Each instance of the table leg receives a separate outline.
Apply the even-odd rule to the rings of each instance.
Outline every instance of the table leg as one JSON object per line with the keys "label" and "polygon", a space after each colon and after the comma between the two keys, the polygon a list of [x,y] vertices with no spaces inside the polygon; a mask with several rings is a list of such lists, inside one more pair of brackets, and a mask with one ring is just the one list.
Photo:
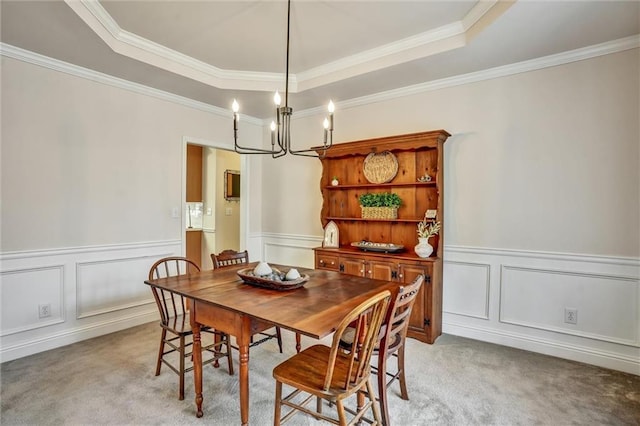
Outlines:
{"label": "table leg", "polygon": [[299,353],[300,353],[301,347],[301,337],[300,333],[296,333],[295,337],[296,341],[296,352]]}
{"label": "table leg", "polygon": [[196,394],[195,400],[197,409],[196,415],[198,418],[203,416],[202,405],[203,401],[202,388],[202,362],[201,341],[200,324],[194,322],[192,323],[193,339],[193,355],[195,395]]}
{"label": "table leg", "polygon": [[240,400],[241,424],[245,426],[249,424],[249,346],[251,337],[250,328],[250,318],[244,316],[242,323],[242,329],[236,338],[239,349],[239,382]]}

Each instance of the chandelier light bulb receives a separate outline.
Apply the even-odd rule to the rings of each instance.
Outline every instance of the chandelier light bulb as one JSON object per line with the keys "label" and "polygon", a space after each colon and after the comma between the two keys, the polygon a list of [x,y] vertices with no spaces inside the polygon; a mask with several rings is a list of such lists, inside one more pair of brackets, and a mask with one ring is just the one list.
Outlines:
{"label": "chandelier light bulb", "polygon": [[275,132],[276,128],[276,125],[274,121],[272,121],[270,125],[270,128],[272,132]]}
{"label": "chandelier light bulb", "polygon": [[333,113],[335,109],[334,103],[330,100],[330,101],[328,105],[328,109],[329,113],[333,114]]}
{"label": "chandelier light bulb", "polygon": [[236,99],[234,99],[232,105],[232,110],[234,113],[238,113],[239,109],[239,105]]}
{"label": "chandelier light bulb", "polygon": [[274,102],[276,106],[280,106],[281,102],[281,98],[278,92],[279,91],[276,91],[274,97]]}
{"label": "chandelier light bulb", "polygon": [[329,125],[329,122],[327,118],[325,118],[323,122],[323,125],[324,129],[328,129]]}

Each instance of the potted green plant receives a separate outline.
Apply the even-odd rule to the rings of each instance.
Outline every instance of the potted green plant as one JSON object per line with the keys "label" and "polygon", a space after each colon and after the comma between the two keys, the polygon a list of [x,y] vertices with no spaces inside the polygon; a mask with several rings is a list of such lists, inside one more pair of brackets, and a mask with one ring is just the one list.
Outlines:
{"label": "potted green plant", "polygon": [[426,217],[427,213],[425,211],[425,216],[422,221],[417,224],[417,231],[419,243],[414,248],[417,255],[424,258],[428,257],[433,253],[433,248],[428,241],[433,236],[438,234],[441,228],[440,222],[431,220]]}
{"label": "potted green plant", "polygon": [[371,219],[397,219],[397,211],[402,203],[401,197],[394,193],[366,193],[359,196],[359,201],[362,211],[362,218]]}

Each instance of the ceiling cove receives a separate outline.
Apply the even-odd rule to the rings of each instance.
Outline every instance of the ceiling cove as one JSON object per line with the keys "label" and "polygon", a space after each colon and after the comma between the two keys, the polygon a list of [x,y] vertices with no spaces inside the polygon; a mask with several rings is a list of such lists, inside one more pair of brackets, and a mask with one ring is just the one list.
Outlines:
{"label": "ceiling cove", "polygon": [[[338,60],[296,73],[290,73],[289,89],[290,93],[298,93],[345,79],[407,62],[464,46],[510,7],[514,2],[492,1],[480,1],[459,21],[448,24],[432,30],[367,50]],[[283,73],[275,73],[222,69],[214,66],[122,29],[114,19],[97,0],[65,0],[65,2],[114,52],[168,71],[220,89],[250,90],[257,91],[272,91],[274,86],[282,81]]]}

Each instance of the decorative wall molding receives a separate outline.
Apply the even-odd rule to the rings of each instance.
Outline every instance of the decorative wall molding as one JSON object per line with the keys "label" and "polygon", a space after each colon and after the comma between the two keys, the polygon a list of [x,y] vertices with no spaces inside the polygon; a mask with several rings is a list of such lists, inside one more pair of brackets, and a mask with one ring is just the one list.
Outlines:
{"label": "decorative wall molding", "polygon": [[[147,255],[87,262],[77,262],[76,267],[76,318],[80,319],[125,310],[131,308],[155,303],[148,288],[140,285],[140,277],[146,278],[149,270],[148,265],[159,258],[174,255],[174,252],[157,253],[152,256]],[[107,281],[101,280],[102,274],[101,267],[106,267],[109,274]],[[92,270],[96,270],[92,281],[86,277],[92,274]],[[85,297],[84,293],[90,294]],[[108,285],[108,289],[103,288]]]}
{"label": "decorative wall molding", "polygon": [[[562,330],[545,329],[526,322],[501,321],[501,274],[503,265],[515,267],[514,262],[518,262],[523,269],[576,273],[578,277],[594,277],[605,280],[612,277],[621,283],[637,286],[640,259],[608,256],[460,246],[444,246],[444,297],[443,332],[447,333],[550,355],[636,374],[640,373],[640,350],[634,339],[618,339],[614,336],[579,333],[568,334]],[[265,247],[270,258],[286,258],[291,255],[289,251],[294,249],[297,256],[313,261],[313,247],[321,245],[322,237],[290,234],[264,233],[252,233],[249,238]],[[612,313],[604,311],[600,321],[615,321]],[[618,327],[631,329],[634,325],[632,319],[627,319],[625,323],[617,324]],[[633,296],[631,301],[633,309],[639,310],[640,302],[638,296]],[[463,278],[462,282],[454,283],[452,272]],[[546,302],[549,306],[563,302],[549,298]],[[619,294],[620,289],[613,288],[609,298]],[[448,298],[456,294],[455,287],[460,290],[455,301]]]}
{"label": "decorative wall molding", "polygon": [[[498,322],[566,334],[618,344],[631,346],[640,348],[640,327],[637,322],[640,315],[638,302],[640,295],[640,281],[635,277],[580,272],[576,271],[542,268],[523,267],[503,264],[501,268],[499,317]],[[521,273],[532,273],[540,276],[540,281],[556,279],[556,286],[561,285],[570,286],[564,278],[568,277],[591,281],[590,286],[584,285],[585,289],[580,293],[580,299],[590,296],[590,299],[596,299],[596,305],[600,302],[598,295],[595,291],[589,293],[589,287],[594,287],[596,281],[600,281],[604,285],[609,285],[613,283],[622,283],[629,284],[631,294],[621,293],[617,299],[611,299],[617,301],[616,315],[620,315],[623,308],[621,302],[626,301],[631,305],[635,305],[635,312],[631,312],[627,321],[615,321],[622,323],[626,323],[633,326],[635,320],[635,336],[629,339],[617,338],[610,335],[603,335],[596,332],[583,331],[570,323],[564,326],[552,325],[542,320],[530,319],[528,320],[509,315],[506,311],[505,302],[505,294],[509,291],[508,287],[515,284],[505,278],[505,273],[509,271],[516,274]],[[591,310],[592,317],[591,322],[600,322],[599,315]],[[541,304],[542,300],[530,300],[529,303],[537,302]],[[540,293],[547,293],[543,296],[550,296],[547,292],[541,289]],[[544,288],[544,284],[536,283],[536,285]],[[581,316],[579,311],[578,322],[580,324]],[[630,327],[624,331],[633,331],[632,327]],[[610,289],[609,293],[613,293],[616,289]],[[521,277],[520,281],[527,281]]]}
{"label": "decorative wall molding", "polygon": [[[161,241],[64,248],[0,253],[1,296],[2,330],[0,334],[0,361],[6,361],[156,320],[158,313],[148,288],[144,283],[150,266],[160,257],[181,254],[181,240]],[[39,304],[51,303],[52,318],[38,318]]]}
{"label": "decorative wall molding", "polygon": [[[341,110],[395,99],[450,87],[473,83],[546,68],[620,52],[640,47],[640,35],[635,35],[609,42],[544,57],[457,76],[430,81],[366,96],[340,101],[337,105]],[[0,55],[72,75],[174,103],[228,118],[228,110],[115,77],[51,58],[4,43],[0,43]],[[319,106],[296,112],[294,120],[325,113],[325,107]],[[265,127],[270,124],[271,119],[263,120],[243,114],[243,120],[249,123]]]}
{"label": "decorative wall molding", "polygon": [[[473,38],[472,30],[476,24],[497,19],[512,3],[491,0],[477,3],[462,20],[419,34],[389,43],[295,74],[289,74],[289,89],[292,94],[359,75],[463,46]],[[131,58],[221,89],[272,91],[274,83],[280,83],[283,77],[280,73],[228,70],[219,68],[122,29],[99,2],[86,0],[65,0],[67,4],[113,51]],[[493,8],[499,12],[491,14],[486,13]]]}
{"label": "decorative wall molding", "polygon": [[[4,56],[81,78],[158,99],[171,102],[179,105],[214,114],[221,117],[228,118],[229,111],[225,109],[147,86],[116,77],[45,56],[4,43],[0,43],[0,54]],[[262,125],[264,121],[245,114],[241,117],[243,121],[256,125]]]}
{"label": "decorative wall molding", "polygon": [[[443,316],[443,332],[574,360],[637,374],[640,372],[640,276],[640,259],[636,258],[460,246],[444,246],[444,306],[448,307]],[[486,300],[484,295],[470,291],[454,300],[449,297],[462,292],[449,291],[459,286],[472,289],[485,286],[485,276],[466,275],[467,282],[457,283],[454,275],[448,274],[447,264],[455,268],[464,263],[480,263],[490,265],[489,282],[489,319],[483,319],[461,314],[466,312],[462,307],[480,305]],[[567,307],[578,308],[578,325],[564,324],[564,311]]]}
{"label": "decorative wall molding", "polygon": [[[0,282],[2,297],[0,301],[2,305],[2,317],[0,333],[0,337],[21,333],[62,323],[65,321],[64,286],[64,264],[44,266],[16,268],[9,270],[3,270],[0,274]],[[24,293],[28,294],[32,297],[42,289],[49,286],[54,286],[54,288],[46,292],[47,296],[44,300],[38,299],[31,310],[27,312],[14,304],[5,304],[3,300],[12,299]],[[46,318],[39,318],[37,308],[45,301],[51,303],[51,316]],[[54,281],[44,281],[47,277]],[[49,276],[42,276],[49,272]]]}
{"label": "decorative wall molding", "polygon": [[[477,275],[483,278],[477,282],[480,289],[479,294],[485,296],[477,298],[471,302],[477,302],[479,309],[477,314],[469,309],[448,309],[443,305],[443,312],[486,320],[489,320],[490,292],[490,283],[491,265],[486,263],[447,261],[445,259],[443,267],[446,275],[447,271],[450,275],[455,272],[455,269],[471,268],[477,270]],[[464,299],[471,298],[467,297],[469,293],[468,282],[458,283],[460,288],[459,296],[465,295]],[[451,292],[456,283],[449,280],[448,286],[443,291]]]}

